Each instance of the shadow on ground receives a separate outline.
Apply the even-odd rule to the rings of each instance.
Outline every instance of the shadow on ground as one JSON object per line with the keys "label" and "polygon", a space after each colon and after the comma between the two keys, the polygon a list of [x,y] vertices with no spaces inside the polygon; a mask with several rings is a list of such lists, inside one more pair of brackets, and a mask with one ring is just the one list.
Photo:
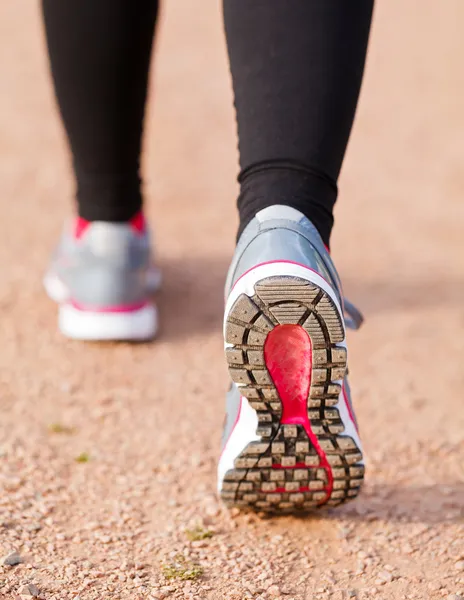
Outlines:
{"label": "shadow on ground", "polygon": [[347,516],[353,519],[362,521],[379,520],[389,521],[416,522],[429,524],[450,523],[464,523],[464,481],[420,486],[374,484],[366,485],[365,489],[354,503],[331,513],[331,517],[336,519]]}
{"label": "shadow on ground", "polygon": [[[160,311],[162,331],[161,335],[164,340],[176,339],[220,330],[222,326],[223,308],[223,290],[230,257],[221,256],[201,257],[186,256],[162,259],[163,286],[157,297],[157,303]],[[406,311],[439,307],[461,307],[464,290],[464,280],[435,277],[433,280],[400,281],[392,279],[385,281],[378,280],[364,281],[346,278],[344,282],[344,289],[348,296],[358,304],[367,315],[397,310]]]}
{"label": "shadow on ground", "polygon": [[344,523],[347,519],[358,523],[378,521],[412,523],[419,523],[428,525],[464,523],[464,482],[425,486],[401,486],[387,485],[371,486],[354,501],[338,508],[290,515],[260,515],[264,521],[286,521],[290,527],[291,522],[298,527],[302,527],[302,520],[311,523],[327,519]]}
{"label": "shadow on ground", "polygon": [[407,311],[440,307],[462,307],[462,301],[464,293],[464,279],[440,278],[435,276],[430,279],[402,281],[394,278],[385,281],[379,280],[363,281],[347,278],[343,280],[344,290],[350,299],[356,302],[366,314],[371,314],[396,310]]}
{"label": "shadow on ground", "polygon": [[161,328],[160,338],[164,340],[172,340],[221,331],[224,305],[224,286],[230,257],[186,257],[168,258],[161,261],[163,280],[162,287],[156,298],[160,314]]}
{"label": "shadow on ground", "polygon": [[[157,297],[157,303],[160,311],[162,331],[161,335],[164,340],[176,339],[220,330],[222,325],[223,309],[223,290],[230,257],[210,257],[187,256],[162,259],[163,286]],[[366,314],[399,310],[405,311],[441,307],[461,307],[464,290],[464,280],[440,279],[435,277],[433,281],[427,279],[412,281],[400,281],[392,279],[387,281],[361,281],[348,278],[344,280],[344,288],[349,297],[357,302]]]}

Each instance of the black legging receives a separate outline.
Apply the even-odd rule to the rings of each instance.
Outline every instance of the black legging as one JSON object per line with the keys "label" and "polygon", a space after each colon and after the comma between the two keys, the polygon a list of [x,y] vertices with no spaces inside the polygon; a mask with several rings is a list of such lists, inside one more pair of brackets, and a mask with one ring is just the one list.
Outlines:
{"label": "black legging", "polygon": [[[224,0],[224,17],[236,103],[240,154],[240,232],[258,210],[277,203],[289,205],[301,211],[315,224],[327,245],[333,223],[332,213],[337,194],[337,181],[353,121],[363,72],[373,4],[373,0]],[[142,203],[139,172],[139,158],[150,56],[158,5],[157,0],[42,0],[51,65],[57,97],[73,154],[79,215],[88,220],[126,221],[140,210]]]}

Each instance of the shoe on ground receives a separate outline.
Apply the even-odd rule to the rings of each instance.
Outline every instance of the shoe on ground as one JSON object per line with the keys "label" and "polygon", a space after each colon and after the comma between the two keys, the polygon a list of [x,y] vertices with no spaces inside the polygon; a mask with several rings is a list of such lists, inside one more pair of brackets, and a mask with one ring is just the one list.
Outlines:
{"label": "shoe on ground", "polygon": [[59,328],[64,335],[73,339],[93,341],[114,340],[138,341],[151,340],[157,333],[157,310],[150,297],[160,282],[160,272],[152,265],[150,236],[143,217],[140,213],[128,223],[90,222],[77,218],[66,226],[44,279],[44,286],[49,296],[59,304]]}
{"label": "shoe on ground", "polygon": [[329,254],[313,224],[294,208],[277,205],[261,211],[249,224],[239,240],[226,285],[226,303],[224,323],[225,353],[233,383],[227,396],[227,413],[222,452],[218,467],[218,492],[227,505],[267,512],[284,513],[310,510],[323,506],[336,506],[358,495],[363,481],[364,469],[361,444],[347,380],[346,325],[357,327],[362,323],[362,316],[343,299],[340,281]]}

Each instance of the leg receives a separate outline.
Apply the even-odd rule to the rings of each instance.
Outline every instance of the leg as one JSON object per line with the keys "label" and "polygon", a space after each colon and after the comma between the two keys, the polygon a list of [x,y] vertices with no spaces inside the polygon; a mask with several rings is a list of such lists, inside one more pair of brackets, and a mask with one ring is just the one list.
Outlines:
{"label": "leg", "polygon": [[[240,224],[239,239],[227,279],[224,335],[226,356],[233,385],[229,393],[223,448],[218,467],[219,494],[227,504],[269,512],[307,511],[323,506],[335,506],[356,497],[362,485],[364,470],[361,444],[347,380],[346,326],[360,326],[363,317],[343,301],[340,281],[328,250],[338,177],[352,125],[362,76],[372,10],[372,0],[349,2],[342,0],[223,0],[237,110],[241,163]],[[344,317],[351,311],[351,322]]]}
{"label": "leg", "polygon": [[346,2],[342,0],[295,0],[270,2],[266,0],[224,0],[225,23],[235,95],[238,126],[241,172],[239,178],[241,190],[238,202],[240,217],[240,233],[259,210],[274,204],[285,204],[300,210],[314,223],[327,246],[333,222],[332,213],[337,194],[337,181],[352,125],[362,78],[373,5],[373,0]]}
{"label": "leg", "polygon": [[150,57],[158,4],[157,0],[139,0],[133,3],[123,0],[43,0],[43,11],[53,77],[59,105],[71,148],[77,185],[78,218],[65,229],[44,281],[47,292],[59,305],[59,325],[61,332],[72,338],[90,340],[141,340],[153,338],[157,328],[157,312],[149,293],[159,279],[158,272],[152,267],[150,237],[140,210],[142,203],[139,172],[139,159]]}
{"label": "leg", "polygon": [[140,210],[142,201],[140,192],[139,159],[146,91],[153,34],[157,12],[158,0],[142,0],[132,3],[121,0],[43,0],[43,12],[52,71],[56,93],[71,147],[77,184],[78,215],[89,221],[127,221]]}

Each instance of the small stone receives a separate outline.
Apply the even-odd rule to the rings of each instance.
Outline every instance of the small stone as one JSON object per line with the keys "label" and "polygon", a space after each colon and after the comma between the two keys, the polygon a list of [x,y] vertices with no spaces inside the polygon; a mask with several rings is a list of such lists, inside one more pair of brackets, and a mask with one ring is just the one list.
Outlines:
{"label": "small stone", "polygon": [[464,569],[464,560],[459,560],[461,561],[457,561],[454,566],[456,570],[461,571],[463,571]]}
{"label": "small stone", "polygon": [[347,590],[347,597],[350,598],[355,598],[357,597],[357,593],[356,590]]}
{"label": "small stone", "polygon": [[106,535],[99,537],[99,541],[103,544],[108,544],[112,542],[112,540],[111,536]]}
{"label": "small stone", "polygon": [[393,580],[393,575],[388,571],[381,571],[378,576],[380,580],[381,580],[385,583],[390,582]]}
{"label": "small stone", "polygon": [[278,597],[280,594],[280,590],[278,586],[276,585],[272,585],[268,588],[267,593],[274,597]]}
{"label": "small stone", "polygon": [[460,595],[456,594],[451,594],[446,597],[446,600],[464,600],[464,597]]}
{"label": "small stone", "polygon": [[3,557],[1,561],[3,565],[10,566],[15,566],[22,563],[23,561],[22,557],[21,557],[17,551],[15,551]]}
{"label": "small stone", "polygon": [[443,588],[443,584],[438,581],[428,582],[427,586],[430,591],[438,591]]}
{"label": "small stone", "polygon": [[19,592],[20,596],[25,599],[32,598],[38,598],[40,594],[39,590],[37,586],[33,584],[29,584],[22,587]]}
{"label": "small stone", "polygon": [[21,478],[17,477],[8,477],[10,478],[5,478],[3,481],[3,487],[8,491],[15,491],[21,486],[22,482]]}
{"label": "small stone", "polygon": [[338,539],[347,539],[352,532],[352,528],[350,527],[340,527],[340,528],[337,534]]}
{"label": "small stone", "polygon": [[216,517],[220,512],[220,506],[217,504],[208,504],[205,509],[205,512],[207,516],[212,517]]}

